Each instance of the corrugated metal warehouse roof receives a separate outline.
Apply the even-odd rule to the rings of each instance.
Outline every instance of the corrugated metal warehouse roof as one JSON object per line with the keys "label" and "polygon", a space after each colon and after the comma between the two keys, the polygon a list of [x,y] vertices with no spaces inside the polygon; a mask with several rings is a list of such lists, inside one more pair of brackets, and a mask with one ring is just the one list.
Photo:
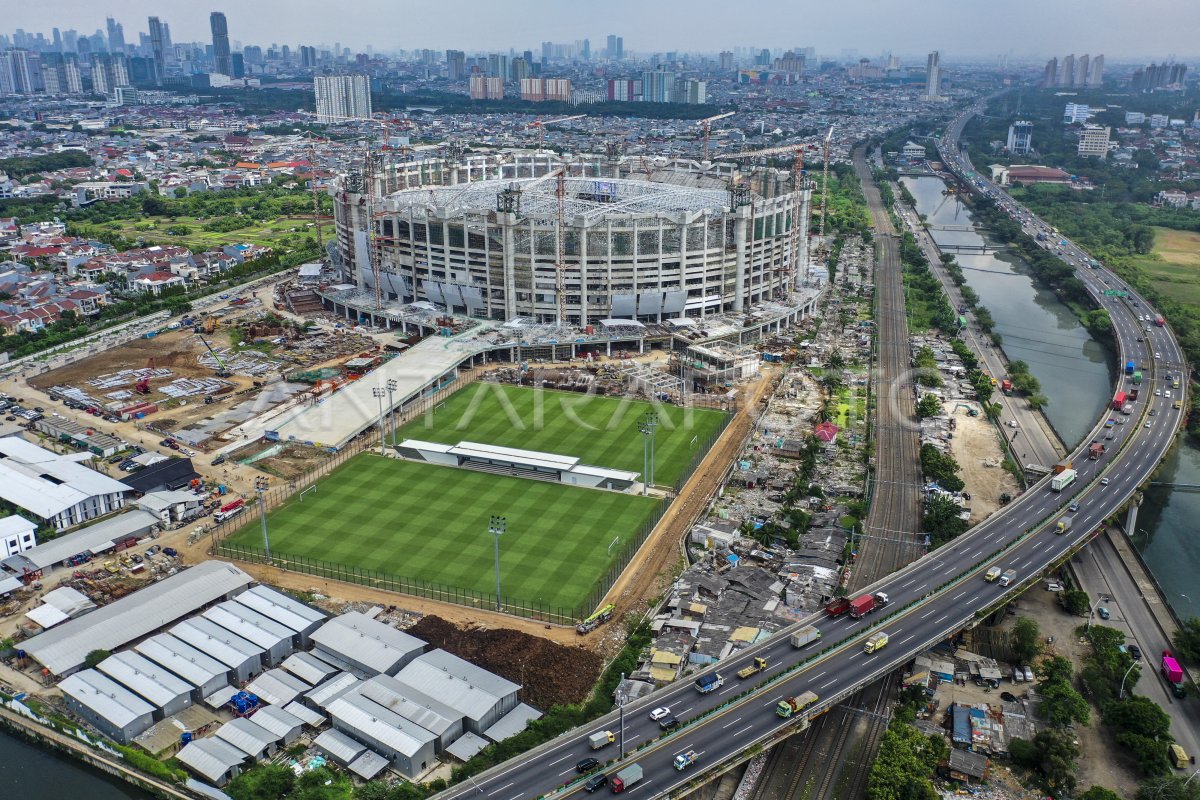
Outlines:
{"label": "corrugated metal warehouse roof", "polygon": [[213,601],[247,586],[254,579],[234,565],[219,561],[206,561],[124,597],[85,616],[64,623],[27,641],[24,646],[29,655],[55,675],[64,675],[81,667],[88,653],[98,649],[112,650],[157,630]]}
{"label": "corrugated metal warehouse roof", "polygon": [[238,717],[223,725],[215,731],[214,736],[225,741],[250,756],[257,758],[272,748],[282,739],[248,719]]}
{"label": "corrugated metal warehouse roof", "polygon": [[440,701],[468,717],[474,719],[481,719],[501,700],[519,691],[520,686],[443,650],[437,649],[421,655],[406,666],[396,676],[398,681]]}
{"label": "corrugated metal warehouse roof", "polygon": [[496,723],[484,731],[483,735],[493,741],[501,741],[522,732],[527,726],[529,722],[538,719],[542,716],[541,712],[526,704],[522,703],[506,714]]}
{"label": "corrugated metal warehouse roof", "polygon": [[311,686],[316,686],[339,672],[338,668],[307,652],[295,652],[281,663],[281,667],[302,680],[306,681]]}
{"label": "corrugated metal warehouse roof", "polygon": [[271,669],[258,676],[246,686],[246,690],[256,695],[264,702],[274,705],[285,705],[309,690],[311,686],[292,675],[280,669]]}
{"label": "corrugated metal warehouse roof", "polygon": [[97,665],[98,670],[135,692],[160,710],[191,694],[192,686],[163,667],[132,651],[123,651],[112,655]]}
{"label": "corrugated metal warehouse roof", "polygon": [[126,493],[130,490],[129,486],[81,464],[69,457],[54,453],[17,437],[2,437],[0,441],[0,498],[46,519],[98,495]]}
{"label": "corrugated metal warehouse roof", "polygon": [[445,731],[461,721],[462,715],[449,706],[421,695],[420,701],[408,695],[415,694],[410,689],[392,677],[381,674],[355,687],[354,691],[424,728],[440,737]]}
{"label": "corrugated metal warehouse roof", "polygon": [[182,748],[175,757],[188,768],[212,783],[220,785],[225,774],[235,767],[240,766],[247,758],[245,753],[220,739],[210,737],[202,739],[195,740]]}
{"label": "corrugated metal warehouse roof", "polygon": [[446,749],[446,752],[462,761],[467,761],[489,744],[489,740],[470,732],[466,732],[458,739]]}
{"label": "corrugated metal warehouse roof", "polygon": [[305,632],[328,617],[325,613],[304,604],[275,590],[260,585],[251,588],[237,597],[235,601],[299,633]]}
{"label": "corrugated metal warehouse roof", "polygon": [[51,540],[4,560],[5,564],[20,571],[24,564],[33,569],[49,570],[72,556],[87,553],[97,554],[112,549],[113,543],[129,537],[142,538],[160,521],[147,511],[135,510],[102,521],[78,531]]}
{"label": "corrugated metal warehouse roof", "polygon": [[371,750],[366,750],[348,765],[348,769],[364,780],[370,780],[389,766],[389,761]]}
{"label": "corrugated metal warehouse roof", "polygon": [[196,687],[207,686],[215,677],[227,675],[228,667],[217,660],[191,646],[168,633],[161,633],[151,637],[135,646],[134,650],[147,658],[163,666]]}
{"label": "corrugated metal warehouse roof", "polygon": [[376,673],[394,673],[406,660],[423,651],[427,643],[419,639],[381,622],[374,620],[359,612],[349,612],[331,619],[314,632],[311,638],[322,648],[352,663],[360,664]]}
{"label": "corrugated metal warehouse roof", "polygon": [[282,707],[284,710],[296,717],[311,727],[318,727],[325,723],[326,719],[324,716],[303,705],[298,701],[294,701]]}
{"label": "corrugated metal warehouse roof", "polygon": [[195,617],[184,620],[169,630],[170,634],[210,655],[231,668],[235,668],[252,658],[261,658],[264,649],[233,634],[210,620],[200,617]]}
{"label": "corrugated metal warehouse roof", "polygon": [[140,697],[96,670],[88,669],[69,676],[57,685],[60,690],[91,710],[98,716],[108,721],[116,728],[124,728],[139,718],[153,713],[154,708]]}
{"label": "corrugated metal warehouse roof", "polygon": [[356,732],[410,758],[419,754],[422,748],[433,743],[436,738],[432,733],[388,710],[368,699],[349,692],[331,703],[328,709],[330,716]]}
{"label": "corrugated metal warehouse roof", "polygon": [[303,726],[303,721],[283,708],[273,705],[268,705],[255,712],[252,718],[254,723],[282,740],[290,740]]}
{"label": "corrugated metal warehouse roof", "polygon": [[314,746],[325,753],[336,762],[342,765],[347,765],[367,749],[365,746],[336,729],[330,729],[323,732],[313,740]]}
{"label": "corrugated metal warehouse roof", "polygon": [[332,678],[306,694],[306,698],[317,707],[327,711],[329,704],[359,683],[359,678],[348,672],[343,672]]}
{"label": "corrugated metal warehouse roof", "polygon": [[291,638],[294,632],[288,628],[232,600],[223,602],[205,611],[203,616],[241,637],[268,650],[273,649],[285,641],[290,649]]}

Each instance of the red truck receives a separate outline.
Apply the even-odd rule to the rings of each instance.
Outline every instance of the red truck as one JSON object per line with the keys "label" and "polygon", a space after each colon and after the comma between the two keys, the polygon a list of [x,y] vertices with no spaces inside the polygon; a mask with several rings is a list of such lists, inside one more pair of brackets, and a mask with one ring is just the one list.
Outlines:
{"label": "red truck", "polygon": [[849,612],[851,617],[855,619],[860,619],[872,611],[876,608],[876,600],[874,596],[870,594],[865,594],[853,599],[850,603],[850,607]]}
{"label": "red truck", "polygon": [[1111,406],[1113,410],[1121,411],[1127,401],[1127,393],[1124,391],[1117,391],[1113,398]]}
{"label": "red truck", "polygon": [[1011,379],[1004,379],[1001,384],[1002,391],[1006,394],[1011,394],[1013,386]]}
{"label": "red truck", "polygon": [[1179,664],[1168,649],[1162,652],[1161,667],[1160,667],[1163,677],[1169,682],[1177,685],[1182,683],[1183,677],[1183,673]]}
{"label": "red truck", "polygon": [[825,610],[830,617],[836,617],[847,612],[850,608],[850,600],[846,598],[837,598],[826,605]]}
{"label": "red truck", "polygon": [[1158,315],[1155,319],[1155,324],[1159,327],[1165,327],[1165,320],[1162,315]]}

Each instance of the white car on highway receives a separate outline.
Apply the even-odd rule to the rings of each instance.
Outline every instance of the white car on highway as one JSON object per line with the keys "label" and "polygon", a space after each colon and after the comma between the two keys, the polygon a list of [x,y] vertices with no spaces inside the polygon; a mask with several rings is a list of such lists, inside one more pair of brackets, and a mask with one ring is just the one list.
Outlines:
{"label": "white car on highway", "polygon": [[658,707],[650,712],[650,719],[656,721],[663,719],[670,715],[670,709],[667,707]]}

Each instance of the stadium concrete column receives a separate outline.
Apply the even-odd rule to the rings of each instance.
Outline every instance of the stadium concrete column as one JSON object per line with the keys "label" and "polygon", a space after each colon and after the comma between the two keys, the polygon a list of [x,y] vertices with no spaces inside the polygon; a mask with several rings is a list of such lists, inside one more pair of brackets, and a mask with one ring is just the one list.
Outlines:
{"label": "stadium concrete column", "polygon": [[514,250],[514,227],[516,223],[516,214],[509,212],[497,213],[497,220],[502,228],[503,252],[502,251],[503,268],[505,315],[505,320],[511,320],[517,316],[516,303]]}
{"label": "stadium concrete column", "polygon": [[587,261],[588,255],[587,250],[588,228],[585,220],[580,224],[578,255],[580,290],[580,326],[586,326],[588,321],[587,312],[587,294],[588,290],[587,279]]}
{"label": "stadium concrete column", "polygon": [[735,237],[736,259],[735,264],[736,276],[733,311],[738,312],[744,311],[745,287],[747,264],[747,227],[750,208],[743,206],[733,210],[736,215],[734,233]]}

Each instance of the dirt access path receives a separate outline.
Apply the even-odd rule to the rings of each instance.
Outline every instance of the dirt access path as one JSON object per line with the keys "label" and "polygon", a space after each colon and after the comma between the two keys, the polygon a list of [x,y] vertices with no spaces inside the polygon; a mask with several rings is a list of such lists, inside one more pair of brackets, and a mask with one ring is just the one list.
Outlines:
{"label": "dirt access path", "polygon": [[704,510],[709,499],[718,488],[729,466],[739,454],[770,394],[778,385],[783,373],[777,366],[764,364],[762,372],[725,430],[694,472],[650,535],[630,565],[610,589],[602,603],[616,604],[618,618],[640,607],[647,600],[656,594],[667,570],[678,557],[678,543]]}
{"label": "dirt access path", "polygon": [[[977,404],[958,401],[949,412],[958,423],[951,443],[951,453],[961,467],[960,475],[971,495],[970,506],[972,510],[970,523],[974,525],[989,517],[1000,508],[999,497],[1005,492],[1015,498],[1022,490],[1015,477],[1001,466],[1004,456],[994,424],[981,415],[972,418],[962,408],[967,405],[977,409]],[[949,402],[943,405],[949,410],[952,406]]]}

